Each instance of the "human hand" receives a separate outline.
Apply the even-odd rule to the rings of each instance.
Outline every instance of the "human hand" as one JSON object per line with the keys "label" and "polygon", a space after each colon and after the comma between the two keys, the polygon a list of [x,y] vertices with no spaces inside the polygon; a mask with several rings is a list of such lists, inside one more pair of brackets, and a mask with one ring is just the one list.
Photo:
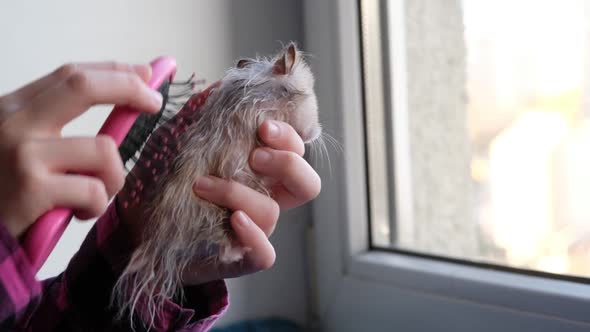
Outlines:
{"label": "human hand", "polygon": [[0,220],[14,237],[19,237],[42,214],[56,207],[71,207],[78,219],[88,219],[98,216],[105,210],[109,199],[122,187],[124,180],[123,165],[114,141],[109,136],[62,138],[61,133],[63,126],[96,104],[128,104],[138,109],[154,113],[159,110],[162,102],[161,96],[150,89],[145,82],[152,76],[149,65],[133,65],[102,62],[64,65],[51,73],[11,93],[0,96],[0,181]]}
{"label": "human hand", "polygon": [[194,188],[195,194],[204,199],[233,211],[230,221],[237,240],[242,247],[249,248],[241,261],[227,264],[219,262],[204,265],[197,263],[187,269],[182,277],[186,285],[202,284],[209,281],[242,276],[270,268],[275,262],[275,251],[268,238],[276,227],[280,211],[296,207],[313,199],[320,193],[321,181],[317,173],[302,157],[305,151],[303,141],[291,126],[284,122],[266,121],[260,127],[258,132],[260,139],[268,146],[256,149],[250,156],[250,165],[252,169],[268,179],[272,185],[272,197],[266,196],[244,185],[212,177],[196,180]]}

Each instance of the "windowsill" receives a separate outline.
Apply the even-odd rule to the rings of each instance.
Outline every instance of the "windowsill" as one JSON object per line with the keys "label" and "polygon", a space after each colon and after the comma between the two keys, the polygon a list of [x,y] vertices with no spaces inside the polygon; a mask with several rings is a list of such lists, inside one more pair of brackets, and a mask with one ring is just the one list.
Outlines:
{"label": "windowsill", "polygon": [[401,254],[374,251],[353,256],[348,265],[348,276],[352,278],[367,279],[399,288],[410,289],[430,296],[451,298],[460,301],[474,302],[480,305],[493,306],[524,312],[533,315],[538,315],[586,323],[590,323],[590,286],[580,283],[495,270]]}

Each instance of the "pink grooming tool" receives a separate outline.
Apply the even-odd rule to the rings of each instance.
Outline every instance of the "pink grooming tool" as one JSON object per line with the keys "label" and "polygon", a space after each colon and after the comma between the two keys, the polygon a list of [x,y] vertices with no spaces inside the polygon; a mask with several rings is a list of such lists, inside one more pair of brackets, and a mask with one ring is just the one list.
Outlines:
{"label": "pink grooming tool", "polygon": [[[73,210],[66,208],[55,208],[42,216],[32,225],[25,235],[23,246],[33,268],[37,272],[44,263],[57,243],[59,239],[63,234],[73,215]],[[140,113],[139,111],[127,106],[116,105],[113,109],[98,133],[99,134],[111,136],[119,147],[123,141],[135,122]],[[169,78],[171,82],[176,72],[176,62],[172,57],[163,56],[157,58],[151,62],[152,74],[147,86],[157,91],[163,83]]]}

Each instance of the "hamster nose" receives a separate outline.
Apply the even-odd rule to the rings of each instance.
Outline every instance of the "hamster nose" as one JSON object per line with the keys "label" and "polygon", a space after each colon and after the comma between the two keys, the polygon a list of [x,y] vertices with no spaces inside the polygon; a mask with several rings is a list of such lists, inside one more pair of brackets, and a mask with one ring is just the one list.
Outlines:
{"label": "hamster nose", "polygon": [[305,131],[301,134],[300,135],[305,144],[311,143],[320,137],[322,130],[320,126],[315,126]]}

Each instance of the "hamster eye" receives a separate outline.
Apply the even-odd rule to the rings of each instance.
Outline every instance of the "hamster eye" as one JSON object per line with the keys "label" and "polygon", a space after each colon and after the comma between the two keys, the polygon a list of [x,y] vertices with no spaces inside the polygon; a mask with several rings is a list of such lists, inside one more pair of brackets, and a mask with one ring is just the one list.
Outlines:
{"label": "hamster eye", "polygon": [[250,59],[242,59],[238,61],[236,65],[237,68],[241,69],[253,63],[254,63],[254,61]]}
{"label": "hamster eye", "polygon": [[287,87],[283,86],[281,86],[278,91],[281,96],[284,97],[288,97],[290,94],[289,88],[288,90]]}

